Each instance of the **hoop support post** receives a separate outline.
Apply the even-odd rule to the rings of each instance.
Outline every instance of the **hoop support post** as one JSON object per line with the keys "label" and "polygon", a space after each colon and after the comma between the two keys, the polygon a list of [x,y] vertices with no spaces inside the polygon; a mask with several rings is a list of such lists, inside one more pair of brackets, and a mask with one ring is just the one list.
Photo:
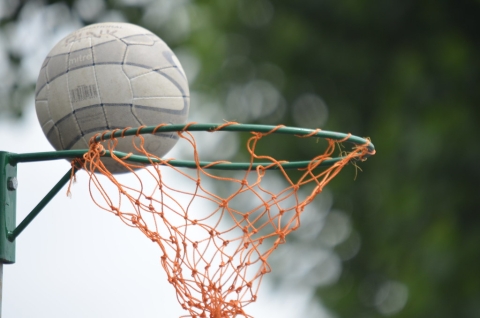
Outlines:
{"label": "hoop support post", "polygon": [[5,264],[11,264],[15,262],[15,242],[10,241],[8,238],[9,233],[14,230],[16,223],[16,189],[18,184],[17,179],[17,169],[16,165],[11,163],[9,159],[9,152],[0,152],[0,263]]}

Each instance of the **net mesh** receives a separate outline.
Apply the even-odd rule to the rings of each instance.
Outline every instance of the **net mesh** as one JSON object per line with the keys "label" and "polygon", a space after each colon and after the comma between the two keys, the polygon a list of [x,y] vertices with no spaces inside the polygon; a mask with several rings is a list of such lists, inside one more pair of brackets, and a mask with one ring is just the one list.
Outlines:
{"label": "net mesh", "polygon": [[[133,136],[132,141],[137,151],[149,159],[150,165],[137,164],[112,154],[112,159],[131,172],[134,179],[127,182],[109,172],[102,159],[106,150],[114,151],[119,140],[114,137],[102,142],[91,140],[89,150],[79,164],[89,173],[91,197],[99,207],[117,216],[127,225],[139,230],[160,248],[160,263],[176,293],[179,304],[189,313],[185,317],[209,317],[214,318],[237,317],[252,317],[244,311],[246,305],[255,301],[263,275],[272,271],[267,261],[271,253],[281,244],[285,243],[288,234],[300,227],[300,215],[331,179],[335,177],[347,163],[365,159],[369,153],[366,145],[357,145],[347,152],[341,144],[346,140],[327,139],[326,151],[312,158],[307,168],[301,170],[300,176],[294,182],[282,166],[282,162],[270,156],[257,154],[257,144],[264,137],[275,132],[281,125],[266,133],[252,132],[245,147],[250,155],[250,168],[245,171],[233,173],[229,176],[215,174],[207,168],[226,161],[213,162],[206,166],[201,166],[196,141],[192,133],[185,130],[177,132],[179,138],[186,141],[196,163],[196,169],[177,168],[171,164],[172,159],[161,159],[147,151],[142,135]],[[344,158],[329,167],[321,167],[321,163],[330,158],[339,150]],[[254,168],[253,163],[257,161],[266,163]],[[212,131],[218,130],[227,125],[237,124],[229,122]]]}

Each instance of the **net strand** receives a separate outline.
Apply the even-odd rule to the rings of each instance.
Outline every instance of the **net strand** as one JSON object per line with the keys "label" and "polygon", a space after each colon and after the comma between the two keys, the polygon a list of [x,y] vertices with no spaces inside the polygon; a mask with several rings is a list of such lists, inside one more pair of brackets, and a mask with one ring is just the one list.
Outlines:
{"label": "net strand", "polygon": [[[160,249],[160,263],[167,276],[167,280],[175,290],[178,302],[189,314],[181,317],[202,318],[253,317],[244,312],[244,307],[255,301],[263,276],[272,270],[267,259],[278,246],[285,243],[288,235],[300,227],[300,217],[306,208],[323,189],[348,163],[365,160],[369,153],[369,139],[366,144],[356,145],[348,152],[342,146],[350,135],[341,140],[326,139],[328,144],[324,151],[312,159],[307,167],[299,170],[301,174],[297,181],[293,180],[282,165],[285,161],[257,153],[258,142],[284,126],[280,125],[265,133],[253,132],[245,145],[250,157],[250,167],[245,171],[234,176],[216,175],[207,168],[227,161],[216,161],[202,167],[194,135],[188,129],[192,122],[176,133],[178,137],[188,143],[197,169],[183,169],[173,166],[170,159],[159,158],[146,150],[144,137],[140,134],[141,126],[131,140],[138,154],[148,157],[149,165],[130,162],[126,160],[133,154],[120,157],[114,154],[119,140],[112,133],[105,139],[107,132],[94,136],[82,161],[72,162],[72,181],[74,167],[82,166],[89,176],[89,191],[94,202],[102,209],[117,216],[128,226],[139,230]],[[108,149],[113,161],[122,166],[135,177],[126,184],[110,172],[102,160]],[[341,149],[341,159],[329,167],[321,167],[322,162],[332,158],[337,147]],[[273,182],[266,176],[272,173],[283,180],[284,187],[279,189],[279,182]],[[237,122],[226,122],[209,132],[216,132]],[[304,138],[313,136],[320,130],[316,130],[309,134],[295,137]],[[160,124],[152,131],[153,135],[165,124]],[[254,168],[254,162],[267,162]],[[210,191],[213,182],[218,183],[217,187]],[[126,129],[123,129],[120,138],[124,138]],[[181,180],[182,185],[174,184],[175,180]],[[98,135],[103,141],[94,141]],[[305,193],[304,188],[311,189]]]}

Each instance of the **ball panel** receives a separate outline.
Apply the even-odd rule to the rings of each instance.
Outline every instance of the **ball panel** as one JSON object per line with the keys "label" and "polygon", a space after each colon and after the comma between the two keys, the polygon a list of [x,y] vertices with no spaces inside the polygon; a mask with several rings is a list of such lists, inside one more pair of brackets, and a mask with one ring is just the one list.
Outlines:
{"label": "ball panel", "polygon": [[107,119],[105,110],[103,105],[99,104],[91,105],[77,110],[72,114],[78,124],[81,131],[80,134],[82,136],[87,133],[94,131],[105,130],[110,129],[109,123]]}
{"label": "ball panel", "polygon": [[[142,108],[149,109],[163,113],[180,115],[185,114],[188,112],[189,99],[182,97],[155,97],[151,98],[142,98],[134,99],[134,108]],[[158,113],[155,117],[159,117]]]}
{"label": "ball panel", "polygon": [[59,42],[50,52],[49,56],[53,56],[59,54],[70,52],[70,44],[75,43],[80,44],[84,47],[93,46],[110,41],[139,34],[151,34],[151,32],[145,29],[135,25],[126,23],[99,23],[90,25],[73,32]]}
{"label": "ball panel", "polygon": [[49,122],[48,124],[44,126],[45,128],[44,132],[45,132],[50,123],[52,124],[52,125],[45,134],[46,134],[47,138],[51,144],[55,149],[65,149],[62,144],[60,134],[57,128],[53,123],[53,122]]}
{"label": "ball panel", "polygon": [[49,83],[55,80],[60,76],[64,75],[68,69],[68,55],[69,54],[65,53],[64,54],[54,55],[56,56],[51,56],[46,67],[46,75],[47,83]]}
{"label": "ball panel", "polygon": [[122,129],[128,127],[135,127],[140,126],[145,124],[134,114],[132,108],[132,104],[104,104],[104,108],[107,115],[109,119],[109,123],[110,129],[118,129],[116,128]]}
{"label": "ball panel", "polygon": [[151,72],[150,68],[146,66],[134,65],[133,65],[125,63],[121,66],[125,74],[129,79],[133,79],[134,78],[145,74]]}
{"label": "ball panel", "polygon": [[37,93],[36,91],[35,101],[48,101],[48,92],[47,85],[44,85]]}
{"label": "ball panel", "polygon": [[85,32],[84,38],[79,41],[80,43],[86,40],[88,40],[91,47],[95,47],[104,43],[114,41],[118,41],[118,36],[115,35],[116,31],[116,30],[97,30],[93,31]]}
{"label": "ball panel", "polygon": [[107,22],[105,23],[100,23],[89,25],[75,32],[84,32],[88,35],[93,36],[99,36],[103,34],[106,35],[106,34],[120,38],[126,37],[138,34],[151,34],[151,32],[144,28],[134,24],[126,23]]}
{"label": "ball panel", "polygon": [[[167,56],[165,57],[168,58],[168,54],[172,62],[172,64],[176,66],[179,71],[182,75],[182,76],[185,80],[188,83],[187,77],[183,68],[180,63],[180,62],[176,56],[170,51],[171,52],[166,52],[162,53]],[[187,85],[188,88],[188,84]],[[170,53],[172,54],[169,54]]]}
{"label": "ball panel", "polygon": [[[67,81],[63,81],[68,83],[68,90],[64,91],[64,94],[68,96],[72,109],[77,109],[95,104],[101,104],[101,99],[95,72],[95,66],[89,66],[70,71],[67,76]],[[58,80],[54,82],[57,84]]]}
{"label": "ball panel", "polygon": [[159,157],[163,157],[175,145],[178,140],[178,135],[168,134],[160,134],[156,135],[144,135],[145,141],[144,147],[147,151],[156,155]]}
{"label": "ball panel", "polygon": [[77,117],[75,113],[71,113],[55,123],[55,128],[57,128],[60,133],[60,140],[62,145],[62,149],[70,149],[73,144],[79,139],[83,137],[83,134],[79,126],[79,122],[77,121]]}
{"label": "ball panel", "polygon": [[[41,125],[41,127],[45,135],[48,136],[51,132],[51,130],[55,128],[54,123],[52,120],[49,120],[45,122]],[[49,139],[50,143],[53,143],[50,141]]]}
{"label": "ball panel", "polygon": [[95,68],[96,79],[101,98],[102,103],[124,103],[127,101],[131,101],[133,97],[133,94],[129,79],[128,78],[123,71],[120,65],[96,65]]}
{"label": "ball panel", "polygon": [[182,87],[170,81],[168,77],[164,75],[164,73],[159,71],[157,72],[153,71],[146,74],[131,79],[131,85],[133,92],[134,98],[143,97],[141,98],[152,97],[166,97],[183,96],[185,92],[181,91]]}
{"label": "ball panel", "polygon": [[[92,66],[94,62],[92,51],[93,50],[89,47],[86,48],[78,49],[69,53],[68,56],[68,70],[73,70],[84,67]],[[72,48],[74,47],[72,44]]]}
{"label": "ball panel", "polygon": [[42,100],[47,99],[47,91],[48,90],[44,89],[47,84],[47,80],[46,67],[42,67],[39,73],[39,78],[38,76],[37,83],[35,93],[35,97],[36,101],[37,99]]}
{"label": "ball panel", "polygon": [[166,68],[158,71],[156,72],[162,75],[162,76],[174,85],[176,86],[180,94],[180,96],[189,96],[189,92],[188,83],[187,79],[184,76],[181,69],[178,68],[174,66],[170,68]]}
{"label": "ball panel", "polygon": [[119,64],[123,63],[126,49],[126,45],[122,42],[118,40],[114,40],[99,44],[93,47],[93,51],[94,59],[96,64],[114,64],[118,63]]}
{"label": "ball panel", "polygon": [[91,133],[80,136],[76,139],[71,141],[73,142],[69,145],[69,148],[64,148],[68,150],[81,149],[88,149],[89,147],[89,141],[92,136],[96,134],[94,133],[91,132]]}
{"label": "ball panel", "polygon": [[135,25],[126,23],[100,23],[85,27],[84,33],[77,36],[82,37],[88,37],[92,40],[92,45],[96,45],[113,39],[122,39],[122,41],[131,37],[134,37],[140,34],[151,34],[151,32],[145,29]]}
{"label": "ball panel", "polygon": [[155,36],[149,32],[145,32],[144,34],[137,34],[129,36],[123,37],[122,36],[121,41],[128,45],[136,45],[153,46],[156,41],[158,41],[159,38]]}
{"label": "ball panel", "polygon": [[158,41],[153,46],[137,45],[131,45],[127,47],[127,51],[125,57],[125,64],[138,66],[148,70],[162,69],[167,67],[171,67],[172,63],[163,56],[163,54],[159,54],[159,52],[163,52],[169,48],[162,42]]}
{"label": "ball panel", "polygon": [[[146,106],[140,105],[133,105],[133,111],[135,115],[143,124],[148,126],[157,125],[164,123],[177,124],[181,124],[185,123],[186,119],[186,113],[188,110],[188,108],[183,108],[180,110],[172,110],[167,108],[153,107]],[[184,116],[178,116],[182,114]],[[161,121],[158,119],[161,118]]]}
{"label": "ball panel", "polygon": [[35,105],[37,116],[40,123],[42,127],[47,122],[51,120],[51,116],[48,105],[48,101],[46,100],[36,100]]}
{"label": "ball panel", "polygon": [[54,81],[50,82],[45,88],[47,92],[48,106],[52,120],[55,122],[68,115],[73,111],[70,101],[69,94],[68,84],[66,80],[67,76],[64,76]]}

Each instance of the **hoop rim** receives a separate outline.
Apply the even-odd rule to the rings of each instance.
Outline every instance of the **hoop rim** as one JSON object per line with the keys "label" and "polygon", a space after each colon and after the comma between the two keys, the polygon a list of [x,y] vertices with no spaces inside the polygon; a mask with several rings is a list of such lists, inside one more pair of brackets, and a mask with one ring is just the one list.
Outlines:
{"label": "hoop rim", "polygon": [[[146,126],[134,128],[117,129],[111,130],[95,136],[95,142],[105,141],[114,138],[120,138],[128,136],[158,133],[190,131],[202,131],[209,132],[222,131],[245,132],[270,133],[287,134],[301,136],[337,140],[343,140],[354,145],[367,145],[368,153],[364,155],[364,160],[375,153],[375,148],[372,142],[368,139],[349,134],[325,130],[283,126],[250,124],[230,123],[219,124],[211,123],[202,124],[192,123],[185,124],[172,124],[153,126]],[[150,164],[152,162],[167,164],[177,167],[194,168],[198,166],[208,169],[229,170],[242,170],[255,169],[260,166],[270,169],[299,169],[308,167],[311,161],[301,161],[281,162],[280,165],[274,165],[270,162],[231,162],[221,161],[217,162],[201,161],[198,163],[194,161],[173,159],[160,161],[152,158],[148,158],[144,156],[131,154],[126,160],[133,162]],[[19,154],[9,153],[9,160],[12,165],[21,162],[27,162],[53,160],[62,159],[81,158],[89,149],[79,149],[77,150],[62,150],[46,152],[28,153]],[[340,156],[321,161],[320,166],[331,166],[344,158]],[[120,158],[128,156],[130,154],[119,151],[113,151],[114,155]],[[111,151],[106,151],[105,156],[112,157]]]}

